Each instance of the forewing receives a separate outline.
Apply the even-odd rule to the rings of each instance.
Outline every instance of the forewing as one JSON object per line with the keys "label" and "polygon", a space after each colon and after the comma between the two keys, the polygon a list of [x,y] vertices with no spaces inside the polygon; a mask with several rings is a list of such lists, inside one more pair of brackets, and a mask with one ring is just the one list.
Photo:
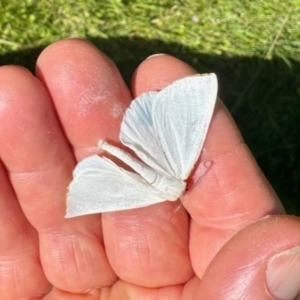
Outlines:
{"label": "forewing", "polygon": [[156,98],[160,93],[154,92],[148,92],[142,94],[134,100],[126,111],[123,121],[121,125],[120,139],[124,145],[133,150],[141,160],[155,170],[163,174],[169,175],[172,174],[172,169],[167,160],[166,159],[162,146],[158,138],[157,129],[154,128],[153,113],[153,107],[155,104]]}
{"label": "forewing", "polygon": [[175,82],[164,89],[159,93],[157,98],[153,107],[153,113],[154,131],[157,132],[157,138],[170,167],[171,166],[173,174],[178,178],[185,180],[189,175],[200,154],[208,129],[213,112],[217,96],[217,79],[215,74],[207,74],[203,75],[197,75],[184,78]]}
{"label": "forewing", "polygon": [[67,198],[67,209],[66,218],[82,215],[135,208],[142,207],[167,200],[163,198],[157,190],[143,180],[138,174],[127,171],[119,167],[107,158],[95,155],[87,158],[78,163],[73,173],[73,180],[69,187]]}

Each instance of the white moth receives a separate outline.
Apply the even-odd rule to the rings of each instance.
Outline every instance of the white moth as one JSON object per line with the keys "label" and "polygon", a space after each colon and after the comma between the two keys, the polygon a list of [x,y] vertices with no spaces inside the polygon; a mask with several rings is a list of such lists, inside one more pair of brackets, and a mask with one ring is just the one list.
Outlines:
{"label": "white moth", "polygon": [[128,171],[118,166],[112,161],[104,156],[93,155],[84,159],[78,163],[73,173],[73,180],[68,189],[66,218],[95,213],[109,212],[142,207],[168,200],[175,201],[185,192],[187,179],[199,157],[208,129],[213,112],[217,96],[217,79],[214,73],[187,77],[176,81],[158,92],[148,92],[140,95],[134,100],[126,111],[121,125],[120,136],[121,143],[133,150],[140,160],[133,157],[128,153],[102,140],[97,145],[102,149],[123,161],[135,172]]}

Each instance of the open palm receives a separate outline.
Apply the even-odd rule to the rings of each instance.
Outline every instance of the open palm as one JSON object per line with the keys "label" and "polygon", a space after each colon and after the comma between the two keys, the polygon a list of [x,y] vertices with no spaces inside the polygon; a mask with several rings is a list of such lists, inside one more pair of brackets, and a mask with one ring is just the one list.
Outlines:
{"label": "open palm", "polygon": [[116,67],[107,57],[87,42],[79,40],[64,40],[49,46],[40,56],[37,62],[36,77],[22,67],[6,66],[0,69],[0,289],[0,299],[56,299],[99,299],[103,300],[142,299],[278,299],[271,295],[266,282],[266,263],[273,255],[300,244],[300,224],[299,219],[282,215],[264,218],[268,215],[283,213],[283,209],[275,194],[262,174],[223,104],[218,101],[200,161],[212,161],[212,165],[199,182],[199,163],[189,180],[192,189],[184,196],[183,206],[178,211],[179,202],[166,202],[142,208],[112,213],[90,215],[71,219],[64,219],[66,206],[65,197],[77,161],[96,152],[97,140],[107,138],[118,143],[119,128],[123,115],[132,98],[145,91],[161,89],[176,79],[196,73],[193,69],[184,63],[170,56],[162,55],[149,58],[138,67],[133,78],[131,92],[127,88]]}

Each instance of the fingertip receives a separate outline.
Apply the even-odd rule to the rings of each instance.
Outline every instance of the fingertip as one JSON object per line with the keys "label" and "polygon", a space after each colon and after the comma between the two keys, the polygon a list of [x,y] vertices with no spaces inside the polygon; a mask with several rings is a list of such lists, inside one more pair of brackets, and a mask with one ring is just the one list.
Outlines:
{"label": "fingertip", "polygon": [[0,101],[6,102],[8,97],[12,98],[14,94],[19,96],[20,91],[22,92],[26,91],[26,94],[34,84],[35,87],[37,84],[37,80],[29,70],[21,66],[13,65],[6,65],[0,67],[0,80],[1,84],[0,97]]}
{"label": "fingertip", "polygon": [[[36,72],[39,77],[43,74],[41,73],[45,68],[47,66],[51,67],[51,64],[61,60],[59,59],[62,58],[62,68],[65,62],[72,61],[73,56],[78,56],[78,60],[82,54],[84,60],[89,56],[91,56],[94,54],[98,55],[100,52],[98,48],[93,44],[87,40],[76,38],[68,38],[70,39],[65,39],[57,41],[47,46],[40,54],[37,60],[36,67]],[[113,68],[115,64],[105,54],[101,52],[101,56],[97,59],[102,58],[106,64],[110,63]]]}
{"label": "fingertip", "polygon": [[[43,82],[49,88],[50,92],[55,92],[54,87],[58,87],[60,88],[65,87],[65,90],[74,89],[76,86],[78,78],[76,77],[79,72],[83,78],[98,79],[97,72],[101,74],[104,70],[109,80],[112,76],[116,77],[116,67],[112,61],[102,52],[91,43],[89,41],[75,38],[57,41],[51,44],[42,51],[37,60],[36,67],[36,74]],[[104,65],[105,69],[101,70]]]}
{"label": "fingertip", "polygon": [[15,65],[2,65],[4,66],[0,66],[0,73],[1,79],[7,78],[5,79],[9,80],[9,79],[13,80],[15,78],[12,78],[8,75],[14,74],[12,75],[18,76],[18,74],[31,75],[32,75],[30,71],[27,69],[21,66]]}
{"label": "fingertip", "polygon": [[153,55],[149,57],[140,64],[134,73],[131,85],[132,89],[133,96],[135,97],[140,94],[152,90],[160,90],[169,84],[176,80],[187,76],[192,75],[197,73],[194,69],[184,62],[170,55],[164,54],[159,54],[157,55]]}
{"label": "fingertip", "polygon": [[37,63],[37,76],[41,79],[48,90],[54,103],[56,109],[67,137],[72,145],[77,159],[79,160],[88,155],[94,154],[97,149],[96,144],[100,138],[110,138],[113,140],[117,140],[120,124],[123,117],[123,113],[131,100],[131,96],[115,64],[102,52],[89,42],[77,39],[70,39],[57,42],[47,47],[40,56]]}

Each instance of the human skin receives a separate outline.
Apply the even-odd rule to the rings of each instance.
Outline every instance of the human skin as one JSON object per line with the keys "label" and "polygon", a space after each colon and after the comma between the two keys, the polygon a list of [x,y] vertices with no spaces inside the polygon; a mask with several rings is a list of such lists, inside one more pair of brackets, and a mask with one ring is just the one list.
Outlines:
{"label": "human skin", "polygon": [[[122,147],[118,136],[123,114],[133,98],[146,91],[159,90],[175,80],[196,73],[191,67],[176,58],[166,55],[152,56],[141,63],[133,76],[131,90],[127,88],[114,63],[91,44],[83,40],[70,39],[57,42],[47,47],[37,60],[35,76],[25,69],[17,66],[4,66],[0,68],[0,283],[0,299],[42,299],[46,300],[85,299],[113,300],[128,299],[183,299],[219,299],[277,299],[269,291],[265,273],[268,260],[274,255],[300,244],[300,223],[298,218],[284,215],[284,210],[278,198],[256,163],[224,105],[218,100],[201,156],[189,180],[190,189],[183,198],[182,205],[178,210],[179,202],[164,202],[147,207],[118,212],[89,215],[65,220],[67,188],[72,178],[72,171],[78,161],[97,152],[96,146],[99,139],[107,139]],[[212,165],[199,180],[200,162],[211,161]]]}

